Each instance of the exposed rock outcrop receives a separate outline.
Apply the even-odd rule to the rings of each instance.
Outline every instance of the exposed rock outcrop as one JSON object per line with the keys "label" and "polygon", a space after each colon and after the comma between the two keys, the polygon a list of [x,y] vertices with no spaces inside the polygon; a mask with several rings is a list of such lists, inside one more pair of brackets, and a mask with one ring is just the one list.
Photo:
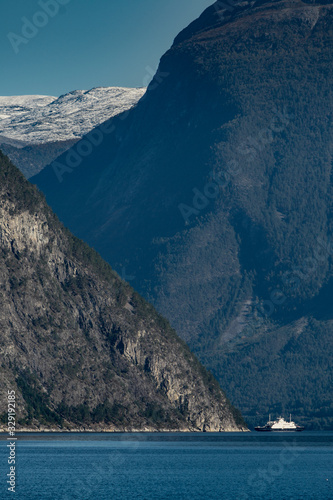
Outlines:
{"label": "exposed rock outcrop", "polygon": [[120,279],[96,253],[64,229],[35,188],[28,183],[14,166],[0,152],[0,412],[4,424],[6,420],[7,390],[15,390],[18,425],[22,428],[65,429],[217,431],[245,429],[245,424],[227,400],[216,381],[200,364],[163,318],[130,287]]}

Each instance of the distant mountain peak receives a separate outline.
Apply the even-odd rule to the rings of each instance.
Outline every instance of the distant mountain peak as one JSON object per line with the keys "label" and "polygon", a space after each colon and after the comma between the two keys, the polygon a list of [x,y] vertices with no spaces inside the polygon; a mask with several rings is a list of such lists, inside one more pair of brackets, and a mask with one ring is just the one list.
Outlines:
{"label": "distant mountain peak", "polygon": [[38,144],[59,141],[77,140],[92,129],[113,116],[123,112],[134,106],[145,93],[146,88],[104,87],[96,87],[89,90],[74,90],[57,98],[52,96],[26,96],[0,97],[0,135],[10,140],[22,141],[26,144]]}
{"label": "distant mountain peak", "polygon": [[176,45],[192,38],[192,36],[197,35],[201,32],[205,32],[231,22],[243,16],[254,13],[261,10],[283,9],[288,8],[303,7],[307,4],[310,6],[322,6],[330,4],[331,0],[246,0],[219,0],[209,7],[195,20],[187,27],[179,33],[175,39],[174,44]]}

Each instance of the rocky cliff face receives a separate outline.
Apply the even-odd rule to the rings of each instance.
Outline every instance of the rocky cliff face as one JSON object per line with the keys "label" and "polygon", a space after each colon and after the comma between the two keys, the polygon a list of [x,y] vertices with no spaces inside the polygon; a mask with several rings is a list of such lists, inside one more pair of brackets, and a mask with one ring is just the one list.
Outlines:
{"label": "rocky cliff face", "polygon": [[1,364],[0,412],[6,422],[7,390],[16,390],[18,419],[21,427],[36,428],[87,428],[117,430],[191,430],[212,431],[237,430],[244,427],[244,423],[229,403],[215,380],[201,365],[162,317],[114,273],[108,265],[92,250],[64,229],[35,188],[28,184],[16,168],[0,152],[0,342]]}
{"label": "rocky cliff face", "polygon": [[[78,235],[94,246],[119,271],[125,268],[132,284],[162,312],[203,361],[212,368],[247,415],[265,414],[276,404],[277,412],[290,411],[311,421],[319,405],[325,409],[319,417],[324,425],[333,421],[329,379],[322,371],[316,380],[311,374],[322,358],[329,374],[333,368],[319,332],[332,332],[332,312],[330,301],[332,286],[332,88],[333,10],[331,2],[281,1],[217,2],[178,36],[170,50],[162,57],[159,69],[146,95],[135,109],[107,124],[102,143],[73,167],[72,159],[78,154],[79,145],[34,179],[62,220]],[[284,342],[276,340],[282,328]],[[247,393],[237,390],[247,383]],[[304,355],[304,345],[312,355]],[[267,386],[267,375],[274,382]],[[257,366],[259,350],[262,364]]]}

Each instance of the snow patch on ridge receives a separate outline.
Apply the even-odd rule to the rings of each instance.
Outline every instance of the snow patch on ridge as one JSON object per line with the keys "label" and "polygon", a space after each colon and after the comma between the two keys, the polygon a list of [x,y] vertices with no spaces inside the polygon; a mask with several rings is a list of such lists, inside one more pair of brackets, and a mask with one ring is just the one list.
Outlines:
{"label": "snow patch on ridge", "polygon": [[88,90],[76,90],[60,97],[36,95],[28,96],[0,96],[0,135],[8,139],[22,141],[27,144],[36,144],[74,139],[78,139],[106,120],[133,107],[145,93],[146,88],[99,87]]}

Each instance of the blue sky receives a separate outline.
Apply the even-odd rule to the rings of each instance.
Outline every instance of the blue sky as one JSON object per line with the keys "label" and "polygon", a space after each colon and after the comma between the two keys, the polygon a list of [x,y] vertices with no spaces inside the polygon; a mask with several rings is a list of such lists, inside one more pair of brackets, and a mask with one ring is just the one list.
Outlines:
{"label": "blue sky", "polygon": [[75,89],[88,89],[98,86],[117,86],[140,87],[146,85],[150,77],[151,69],[155,70],[161,56],[170,47],[175,36],[207,7],[215,2],[211,0],[15,0],[1,0],[0,37],[0,56],[2,71],[0,82],[0,95],[44,94],[57,96]]}

